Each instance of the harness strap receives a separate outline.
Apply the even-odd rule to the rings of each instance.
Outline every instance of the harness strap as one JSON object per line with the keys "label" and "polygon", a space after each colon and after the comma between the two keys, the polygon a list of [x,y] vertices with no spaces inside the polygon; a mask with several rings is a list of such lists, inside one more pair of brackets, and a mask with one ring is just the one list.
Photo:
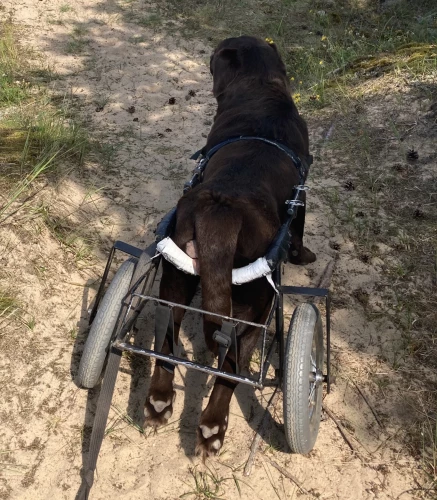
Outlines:
{"label": "harness strap", "polygon": [[99,453],[104,436],[108,416],[114,390],[119,367],[121,359],[122,351],[113,347],[110,352],[102,386],[97,405],[96,413],[93,425],[87,463],[82,472],[82,483],[76,497],[76,500],[88,500],[90,491],[94,481],[94,474]]}
{"label": "harness strap", "polygon": [[[166,337],[170,345],[170,349],[173,356],[180,357],[181,349],[181,344],[176,342],[174,326],[173,308],[160,304],[156,305],[155,320],[155,340],[154,351],[161,352]],[[175,368],[173,364],[166,362],[159,362],[160,365],[166,370],[173,373]]]}
{"label": "harness strap", "polygon": [[213,340],[217,342],[218,346],[218,369],[221,370],[225,359],[230,349],[234,352],[235,358],[235,373],[239,374],[238,362],[237,339],[236,328],[235,323],[223,320],[221,329],[214,332],[213,336]]}
{"label": "harness strap", "polygon": [[[202,164],[202,171],[203,171],[211,157],[224,146],[243,140],[257,140],[272,145],[285,153],[293,162],[298,170],[300,178],[300,184],[304,184],[307,174],[307,169],[303,164],[299,156],[289,148],[278,141],[256,136],[241,136],[237,137],[231,138],[220,143],[209,150],[201,160]],[[203,148],[192,155],[190,159],[197,160],[206,148]],[[308,155],[305,160],[308,167],[312,164],[313,160],[312,155]]]}

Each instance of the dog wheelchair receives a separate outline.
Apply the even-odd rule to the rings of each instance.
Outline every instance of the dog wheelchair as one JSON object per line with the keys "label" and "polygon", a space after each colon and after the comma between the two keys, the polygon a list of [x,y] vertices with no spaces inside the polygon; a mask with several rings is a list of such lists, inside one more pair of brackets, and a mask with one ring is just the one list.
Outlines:
{"label": "dog wheelchair", "polygon": [[[152,296],[151,291],[163,257],[183,271],[195,274],[191,260],[170,238],[176,219],[176,208],[172,209],[157,226],[155,242],[143,250],[117,240],[110,252],[89,320],[91,326],[81,358],[77,381],[83,388],[93,388],[103,379],[92,432],[87,466],[83,469],[82,495],[77,498],[88,498],[103,437],[121,358],[123,352],[162,360],[166,369],[172,370],[177,365],[262,389],[273,385],[283,390],[283,411],[285,436],[290,449],[296,453],[305,454],[311,451],[317,438],[321,416],[323,382],[330,393],[330,293],[328,289],[291,286],[281,284],[282,268],[287,259],[291,239],[290,225],[304,201],[300,199],[306,188],[302,174],[300,184],[294,187],[292,198],[287,201],[287,219],[281,227],[265,256],[243,268],[233,270],[233,284],[237,285],[265,277],[275,290],[272,307],[265,323],[259,324],[217,314],[197,308],[167,301]],[[217,366],[209,366],[181,357],[181,341],[173,336],[173,310],[175,306],[198,314],[219,317],[223,326],[213,334],[218,346]],[[238,361],[237,340],[239,329],[246,325],[255,326],[261,329],[260,368],[255,375],[241,373],[237,368],[235,375],[221,370],[225,356],[232,349]],[[153,304],[155,313],[154,349],[148,349],[134,345],[131,340],[133,327],[146,304]],[[285,338],[284,299],[286,295],[299,295],[312,298],[320,297],[325,299],[326,367],[325,371],[324,337],[321,313],[312,302],[303,302],[295,308]],[[201,181],[203,171],[209,159],[220,147],[216,147],[199,160],[191,180],[186,183],[184,193]],[[107,287],[108,275],[116,252],[128,255]],[[162,354],[161,349],[166,338],[172,347],[172,354]],[[274,355],[278,360],[273,377],[269,371]],[[273,323],[275,331],[272,340],[268,339],[268,332]]]}

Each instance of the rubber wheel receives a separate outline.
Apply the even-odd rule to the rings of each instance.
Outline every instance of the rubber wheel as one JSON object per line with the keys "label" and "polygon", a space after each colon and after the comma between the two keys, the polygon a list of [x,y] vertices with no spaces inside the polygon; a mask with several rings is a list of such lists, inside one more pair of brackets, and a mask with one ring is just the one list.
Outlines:
{"label": "rubber wheel", "polygon": [[79,385],[85,388],[92,388],[96,386],[100,378],[113,334],[118,322],[122,308],[122,304],[123,298],[127,295],[134,273],[137,259],[130,258],[122,264],[116,273],[99,305],[96,315],[90,329],[84,348],[79,367],[77,381]]}
{"label": "rubber wheel", "polygon": [[308,454],[314,446],[318,433],[321,416],[323,385],[323,364],[324,356],[322,323],[319,311],[313,304],[305,303],[299,305],[295,310],[291,319],[284,357],[284,381],[283,385],[284,401],[284,423],[286,439],[292,451],[301,454]]}

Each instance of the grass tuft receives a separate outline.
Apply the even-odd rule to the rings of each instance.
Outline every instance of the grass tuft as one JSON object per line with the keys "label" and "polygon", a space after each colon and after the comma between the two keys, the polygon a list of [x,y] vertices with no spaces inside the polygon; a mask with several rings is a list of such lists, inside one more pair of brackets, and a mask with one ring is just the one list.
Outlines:
{"label": "grass tuft", "polygon": [[6,108],[0,115],[0,189],[6,193],[0,206],[0,223],[6,219],[11,208],[20,201],[23,195],[42,179],[47,180],[53,174],[58,175],[65,170],[81,165],[88,150],[88,141],[87,134],[75,116],[75,111],[67,96],[63,96],[59,99],[52,99],[43,83],[53,78],[52,72],[32,62],[33,54],[21,47],[18,41],[19,29],[11,21],[0,23],[0,107]]}
{"label": "grass tuft", "polygon": [[[231,480],[236,480],[233,478],[221,478],[216,471],[205,465],[207,471],[200,471],[195,467],[190,467],[189,471],[194,481],[194,489],[181,495],[179,498],[185,498],[193,496],[199,499],[219,499],[223,498],[224,492],[222,488],[222,483]],[[237,487],[239,491],[239,485]]]}

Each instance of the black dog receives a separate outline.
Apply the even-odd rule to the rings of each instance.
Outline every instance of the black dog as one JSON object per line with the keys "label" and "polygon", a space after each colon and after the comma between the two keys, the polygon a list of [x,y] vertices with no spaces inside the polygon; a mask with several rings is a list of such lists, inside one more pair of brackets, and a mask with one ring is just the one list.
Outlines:
{"label": "black dog", "polygon": [[[244,266],[263,256],[286,217],[286,199],[290,197],[294,186],[299,184],[299,173],[291,159],[280,149],[259,140],[244,140],[223,146],[210,160],[205,171],[203,181],[181,198],[177,207],[177,222],[171,239],[195,260],[195,267],[200,273],[203,310],[259,323],[265,322],[272,303],[273,290],[264,277],[238,287],[232,285],[232,269]],[[276,141],[291,149],[304,161],[309,153],[307,128],[291,98],[285,67],[274,45],[253,37],[245,36],[223,40],[211,56],[210,68],[213,76],[213,91],[218,103],[217,113],[204,152],[232,137],[245,136],[256,136]],[[236,383],[217,378],[207,407],[202,414],[198,430],[197,452],[204,457],[217,453],[222,446],[228,423],[229,405]],[[157,361],[145,409],[149,425],[157,426],[166,423],[173,410],[173,374]],[[200,278],[186,274],[164,260],[159,298],[186,305],[190,304]],[[259,328],[247,327],[238,334],[238,361],[229,352],[221,369],[234,373],[237,365],[246,368],[259,335]],[[291,227],[292,237],[289,259],[293,264],[304,264],[315,261],[315,255],[302,245],[306,209],[301,207]],[[218,348],[212,334],[221,326],[221,318],[205,315],[204,320],[204,332],[207,345],[217,355]],[[184,311],[176,308],[174,314],[175,329],[178,334]],[[170,344],[165,340],[162,351],[170,354]]]}

